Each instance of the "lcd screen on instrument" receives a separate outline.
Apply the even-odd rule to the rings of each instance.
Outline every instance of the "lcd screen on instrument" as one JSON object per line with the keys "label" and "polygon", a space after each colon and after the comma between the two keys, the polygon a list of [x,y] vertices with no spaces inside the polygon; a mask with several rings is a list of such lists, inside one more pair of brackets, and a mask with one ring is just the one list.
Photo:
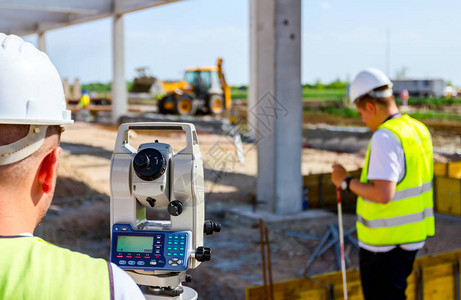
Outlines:
{"label": "lcd screen on instrument", "polygon": [[117,252],[124,252],[147,253],[152,253],[153,249],[153,245],[154,237],[144,236],[119,236],[117,242]]}

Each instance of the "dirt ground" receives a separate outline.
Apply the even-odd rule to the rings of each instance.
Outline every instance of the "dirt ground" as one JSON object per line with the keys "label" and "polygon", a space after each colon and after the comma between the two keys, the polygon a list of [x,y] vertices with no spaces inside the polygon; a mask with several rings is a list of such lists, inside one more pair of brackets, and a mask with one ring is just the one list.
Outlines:
{"label": "dirt ground", "polygon": [[[256,190],[257,156],[255,144],[244,144],[245,163],[241,164],[237,158],[233,141],[228,137],[199,131],[198,135],[205,166],[206,217],[222,223],[222,232],[206,237],[205,245],[213,249],[212,260],[189,272],[194,278],[188,285],[199,291],[200,299],[244,299],[246,287],[262,284],[262,269],[259,240],[259,229],[230,221],[225,214],[231,208],[246,208],[251,206]],[[60,162],[58,183],[53,204],[47,216],[37,229],[36,234],[53,243],[97,257],[109,258],[109,195],[110,161],[117,132],[117,127],[83,123],[67,126],[62,138],[63,151]],[[272,261],[273,282],[298,278],[305,265],[320,242],[316,240],[290,236],[287,232],[298,232],[322,237],[326,232],[329,224],[336,222],[336,211],[318,211],[309,220],[269,224],[269,231]],[[360,168],[364,159],[364,151],[350,154],[303,148],[302,165],[302,175],[330,172],[332,163],[340,162],[350,171]],[[436,236],[428,241],[418,255],[429,255],[461,248],[461,236],[455,233],[461,231],[461,218],[436,215]],[[137,132],[130,135],[130,143],[136,146],[144,142],[151,142],[155,139],[171,144],[177,152],[184,144],[181,134],[147,133]],[[432,132],[435,148],[443,149],[447,153],[454,153],[461,148],[461,139],[444,131]],[[335,253],[330,249],[313,263],[309,275],[336,271]],[[344,222],[346,230],[354,226],[355,218],[353,211],[345,210]],[[357,252],[347,245],[346,251],[350,256],[353,268],[357,268]],[[447,161],[458,157],[454,155],[436,155],[436,161]],[[220,158],[216,164],[218,153]]]}

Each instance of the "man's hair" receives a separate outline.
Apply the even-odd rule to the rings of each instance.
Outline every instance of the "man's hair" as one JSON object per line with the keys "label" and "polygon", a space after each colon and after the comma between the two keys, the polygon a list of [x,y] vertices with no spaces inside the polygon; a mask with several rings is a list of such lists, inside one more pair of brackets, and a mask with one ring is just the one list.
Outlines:
{"label": "man's hair", "polygon": [[[365,107],[367,102],[370,102],[375,104],[381,107],[386,108],[390,106],[395,100],[394,96],[392,95],[388,97],[382,98],[377,98],[373,97],[368,94],[367,94],[362,97],[358,99],[355,103],[358,107],[363,108]],[[384,86],[375,89],[372,91],[378,91],[376,92],[384,91],[388,89],[388,86]]]}
{"label": "man's hair", "polygon": [[[59,146],[61,131],[61,126],[48,126],[44,142],[39,149],[29,156],[17,162],[8,165],[0,166],[0,186],[6,186],[13,183],[17,185],[23,182],[27,174],[31,172],[31,167],[35,167],[40,162],[39,159],[43,157],[49,151],[55,147]],[[26,136],[29,130],[29,125],[20,125],[0,124],[0,146],[7,145],[17,141]]]}

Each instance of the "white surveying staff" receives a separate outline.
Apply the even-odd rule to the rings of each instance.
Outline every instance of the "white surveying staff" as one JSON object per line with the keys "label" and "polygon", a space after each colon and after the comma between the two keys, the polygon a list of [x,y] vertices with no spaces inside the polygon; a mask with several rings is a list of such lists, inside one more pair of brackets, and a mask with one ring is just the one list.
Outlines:
{"label": "white surveying staff", "polygon": [[348,299],[347,289],[346,272],[345,260],[344,241],[343,225],[342,218],[342,210],[341,201],[340,188],[338,187],[336,188],[337,196],[337,204],[338,216],[339,238],[340,244],[341,266],[343,284],[344,298],[344,299]]}

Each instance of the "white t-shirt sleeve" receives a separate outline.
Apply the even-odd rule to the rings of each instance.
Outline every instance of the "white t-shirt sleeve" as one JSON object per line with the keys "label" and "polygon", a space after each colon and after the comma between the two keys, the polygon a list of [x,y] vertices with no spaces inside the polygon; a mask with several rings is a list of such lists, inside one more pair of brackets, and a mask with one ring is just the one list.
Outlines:
{"label": "white t-shirt sleeve", "polygon": [[115,264],[111,263],[113,277],[114,289],[114,300],[145,300],[144,296],[139,288],[132,278],[124,271],[117,266]]}
{"label": "white t-shirt sleeve", "polygon": [[368,171],[367,179],[371,180],[375,180],[377,179],[398,182],[405,176],[405,155],[399,138],[392,132],[386,129],[379,129],[373,135],[371,141],[371,148]]}

